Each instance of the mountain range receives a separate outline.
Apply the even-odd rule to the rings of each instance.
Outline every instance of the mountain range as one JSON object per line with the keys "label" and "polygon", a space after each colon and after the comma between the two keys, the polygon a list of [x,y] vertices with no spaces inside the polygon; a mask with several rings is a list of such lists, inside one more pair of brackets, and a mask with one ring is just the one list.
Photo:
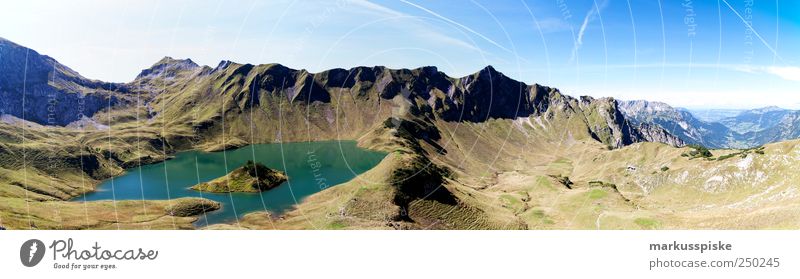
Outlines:
{"label": "mountain range", "polygon": [[[144,92],[145,99],[137,104],[149,105],[154,89],[163,89],[181,79],[203,80],[232,65],[243,74],[249,74],[254,65],[241,65],[225,60],[216,67],[199,66],[189,59],[181,60],[166,57],[140,73],[133,82],[124,84],[103,82],[86,78],[50,57],[0,38],[0,48],[4,55],[0,62],[0,97],[0,115],[8,115],[40,124],[65,126],[75,122],[77,127],[86,125],[86,119],[109,107],[135,107],[132,91]],[[616,101],[612,99],[600,99],[597,103],[608,102],[606,125],[588,127],[596,137],[605,137],[604,141],[615,147],[642,141],[664,142],[672,145],[697,144],[712,148],[746,148],[800,137],[800,112],[773,107],[739,111],[726,111],[714,121],[700,119],[696,114],[710,112],[674,108],[665,103],[644,101]],[[549,98],[542,98],[551,88],[537,84],[529,86],[507,78],[490,66],[476,74],[456,80],[445,76],[433,67],[416,69],[420,78],[412,77],[415,84],[408,89],[409,94],[422,93],[422,98],[444,119],[476,122],[493,118],[508,118],[528,116],[544,109],[549,105]],[[269,87],[290,86],[291,101],[330,101],[328,87],[343,86],[363,80],[372,83],[377,82],[383,98],[399,93],[398,81],[396,77],[409,73],[394,72],[382,67],[345,69],[335,69],[315,74],[294,70],[275,64],[258,66],[261,74],[279,74],[271,77]],[[479,78],[483,81],[497,81],[497,92],[519,91],[526,94],[509,98],[481,88],[466,90],[463,86]],[[582,96],[580,106],[593,106],[594,99]],[[318,78],[334,77],[320,84]],[[433,88],[442,96],[429,95]],[[335,80],[346,75],[349,80]],[[421,79],[429,84],[420,84]]]}
{"label": "mountain range", "polygon": [[11,115],[45,125],[65,125],[79,120],[85,116],[90,117],[100,109],[120,104],[119,95],[126,92],[125,87],[119,84],[103,82],[86,78],[48,56],[40,54],[33,50],[23,47],[4,39],[0,38],[0,90],[0,114]]}
{"label": "mountain range", "polygon": [[702,120],[694,115],[708,112],[703,110],[694,112],[681,108],[674,108],[665,103],[640,100],[636,101],[620,101],[620,107],[623,113],[635,123],[647,123],[657,125],[689,144],[701,145],[710,148],[751,148],[770,143],[793,139],[800,137],[800,111],[771,107],[737,111],[717,118],[710,118],[715,120]]}
{"label": "mountain range", "polygon": [[[757,142],[792,138],[795,120],[788,112],[780,122],[768,123],[746,116],[734,123],[701,121],[688,112],[662,103],[569,96],[550,86],[520,83],[489,66],[465,77],[451,77],[435,68],[393,69],[380,66],[334,69],[313,73],[276,64],[251,65],[222,60],[217,66],[201,66],[189,59],[162,58],[128,83],[109,83],[88,79],[51,58],[6,40],[0,40],[0,111],[0,220],[4,227],[82,228],[191,228],[192,217],[170,215],[170,210],[147,213],[147,208],[167,209],[172,201],[115,202],[113,208],[102,202],[77,203],[65,201],[94,189],[100,181],[120,174],[127,168],[169,159],[176,152],[187,150],[219,151],[257,143],[330,140],[356,140],[361,147],[389,153],[376,167],[349,182],[318,192],[279,218],[254,212],[236,224],[235,228],[295,228],[337,227],[358,228],[462,229],[555,228],[674,228],[789,227],[797,224],[797,188],[784,182],[798,163],[781,155],[795,148],[797,141],[787,141],[752,150],[703,150],[686,144],[720,147],[747,146]],[[205,201],[180,201],[190,207]]]}

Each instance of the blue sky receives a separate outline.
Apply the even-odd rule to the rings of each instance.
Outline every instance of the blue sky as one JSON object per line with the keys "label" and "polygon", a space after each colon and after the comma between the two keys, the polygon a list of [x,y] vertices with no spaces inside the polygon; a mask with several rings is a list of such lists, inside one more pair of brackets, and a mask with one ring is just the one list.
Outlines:
{"label": "blue sky", "polygon": [[571,95],[611,96],[622,99],[642,99],[662,101],[678,106],[701,108],[749,108],[773,105],[789,108],[800,108],[800,14],[800,6],[796,1],[694,0],[604,0],[444,1],[313,0],[305,1],[158,1],[141,0],[137,1],[19,1],[4,4],[0,14],[0,36],[51,56],[89,78],[121,82],[131,81],[139,72],[164,56],[192,59],[200,64],[215,65],[223,60],[257,64],[277,62],[292,67],[318,71],[335,67],[348,68],[360,65],[386,65],[397,69],[433,65],[453,76],[468,75],[490,64],[507,75],[525,82],[554,86]]}

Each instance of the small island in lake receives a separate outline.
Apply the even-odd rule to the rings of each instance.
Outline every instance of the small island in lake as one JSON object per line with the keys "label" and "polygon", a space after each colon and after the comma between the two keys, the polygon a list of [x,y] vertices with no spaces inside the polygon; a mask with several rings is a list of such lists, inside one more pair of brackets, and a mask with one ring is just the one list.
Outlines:
{"label": "small island in lake", "polygon": [[271,169],[260,163],[248,161],[243,166],[234,170],[226,175],[213,180],[195,185],[191,189],[204,192],[224,193],[233,192],[262,192],[277,187],[288,179],[285,173],[277,170]]}

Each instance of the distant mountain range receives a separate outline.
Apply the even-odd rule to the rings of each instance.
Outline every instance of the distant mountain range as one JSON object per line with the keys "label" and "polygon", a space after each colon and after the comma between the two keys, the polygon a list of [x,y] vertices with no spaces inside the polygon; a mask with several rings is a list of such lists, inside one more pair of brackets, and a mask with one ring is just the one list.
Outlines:
{"label": "distant mountain range", "polygon": [[703,109],[696,108],[692,109],[685,109],[692,113],[695,117],[701,120],[708,122],[718,122],[724,118],[733,117],[746,110],[747,109],[729,109],[707,108]]}
{"label": "distant mountain range", "polygon": [[784,109],[775,106],[748,110],[702,110],[692,111],[681,108],[674,108],[664,103],[639,100],[635,101],[620,101],[620,108],[625,115],[635,123],[648,123],[657,125],[661,127],[687,143],[701,145],[711,148],[750,148],[773,142],[783,141],[800,137],[800,111]]}
{"label": "distant mountain range", "polygon": [[[359,102],[370,101],[374,94],[386,101],[398,96],[411,101],[410,112],[449,121],[482,122],[492,119],[510,119],[534,116],[576,118],[581,124],[574,129],[585,130],[591,137],[612,147],[621,147],[632,143],[646,141],[666,143],[675,146],[697,144],[712,148],[744,148],[800,137],[800,112],[772,107],[745,111],[725,110],[690,111],[659,102],[639,101],[617,101],[612,98],[572,97],[561,93],[558,89],[536,84],[530,85],[511,79],[489,66],[474,74],[459,78],[452,78],[432,67],[397,70],[379,66],[329,70],[317,73],[291,69],[279,64],[252,65],[223,61],[215,67],[201,66],[188,59],[175,59],[166,57],[140,73],[133,81],[126,83],[111,83],[88,79],[52,58],[4,39],[0,39],[0,115],[11,116],[44,125],[64,126],[90,122],[98,126],[110,125],[141,116],[154,118],[158,113],[174,122],[193,123],[194,128],[212,126],[228,113],[237,114],[277,102],[269,99],[280,96],[290,103],[329,103],[338,99],[337,92],[346,88]],[[116,117],[106,119],[91,119],[103,110]],[[366,126],[370,121],[349,119]],[[169,104],[169,109],[154,109],[165,104]],[[326,118],[331,118],[330,112],[325,112]]]}

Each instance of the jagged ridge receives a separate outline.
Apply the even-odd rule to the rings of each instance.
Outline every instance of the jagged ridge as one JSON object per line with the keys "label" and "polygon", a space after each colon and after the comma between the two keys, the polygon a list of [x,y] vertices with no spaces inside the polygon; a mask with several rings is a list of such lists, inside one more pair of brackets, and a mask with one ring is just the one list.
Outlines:
{"label": "jagged ridge", "polygon": [[[183,108],[195,110],[194,115],[205,116],[191,120],[210,126],[222,119],[222,115],[238,115],[256,108],[269,108],[281,103],[313,107],[329,105],[339,110],[351,106],[342,101],[351,102],[360,107],[404,106],[413,115],[453,122],[461,121],[478,123],[494,119],[511,119],[540,116],[553,117],[557,114],[579,118],[585,123],[587,131],[592,137],[614,148],[637,142],[657,141],[675,145],[683,145],[680,140],[654,126],[649,126],[644,134],[619,112],[617,101],[612,98],[596,99],[584,96],[579,100],[563,94],[557,89],[537,84],[528,85],[510,78],[489,66],[471,75],[459,78],[449,77],[435,67],[425,67],[414,69],[389,69],[385,67],[358,67],[350,69],[333,69],[317,73],[292,69],[279,64],[252,65],[223,61],[216,67],[198,66],[189,60],[177,60],[167,57],[144,71],[129,87],[142,89],[163,88],[153,103],[170,103],[173,110],[162,117],[184,121],[188,113]],[[384,117],[371,116],[373,124]]]}

